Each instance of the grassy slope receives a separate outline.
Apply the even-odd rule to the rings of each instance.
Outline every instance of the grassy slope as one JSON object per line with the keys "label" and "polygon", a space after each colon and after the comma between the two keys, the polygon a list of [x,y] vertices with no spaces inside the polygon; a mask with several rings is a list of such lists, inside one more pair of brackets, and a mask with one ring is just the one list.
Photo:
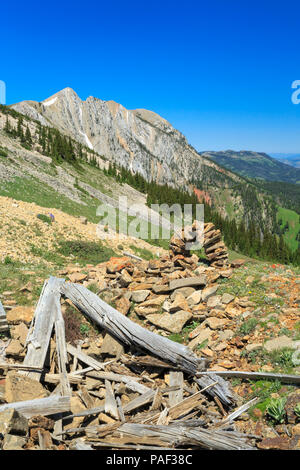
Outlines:
{"label": "grassy slope", "polygon": [[284,238],[285,240],[292,249],[296,250],[298,246],[298,242],[296,241],[296,237],[300,229],[300,221],[299,223],[300,218],[298,214],[295,212],[291,210],[280,207],[279,207],[277,216],[277,220],[282,219],[282,225],[280,226],[284,227],[285,223],[288,222],[289,224],[289,230],[284,234]]}

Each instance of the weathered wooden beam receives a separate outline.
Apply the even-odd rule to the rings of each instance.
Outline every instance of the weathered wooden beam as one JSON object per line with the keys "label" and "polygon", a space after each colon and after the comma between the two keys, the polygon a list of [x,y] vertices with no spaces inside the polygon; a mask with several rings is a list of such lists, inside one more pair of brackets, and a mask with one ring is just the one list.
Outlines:
{"label": "weathered wooden beam", "polygon": [[91,320],[107,331],[119,340],[126,345],[133,345],[144,350],[157,357],[176,365],[180,369],[194,375],[199,370],[204,367],[205,362],[192,353],[187,347],[156,334],[138,325],[106,303],[93,293],[81,285],[70,283],[65,283],[60,286],[61,293],[68,298]]}
{"label": "weathered wooden beam", "polygon": [[55,328],[56,346],[58,365],[59,372],[60,376],[61,386],[61,394],[64,396],[71,396],[72,392],[70,386],[67,370],[68,360],[67,349],[65,335],[65,324],[61,310],[60,304],[56,310],[57,317],[56,315]]}
{"label": "weathered wooden beam", "polygon": [[141,443],[143,443],[143,439],[148,438],[158,439],[164,443],[170,445],[188,445],[193,447],[220,450],[251,450],[255,449],[249,443],[249,436],[231,431],[216,430],[216,429],[211,430],[197,427],[194,429],[183,424],[155,425],[150,425],[131,423],[125,423],[118,428],[118,433],[125,438],[129,436],[132,438],[139,438]]}
{"label": "weathered wooden beam", "polygon": [[105,399],[105,413],[108,414],[114,418],[114,419],[119,420],[119,416],[118,407],[115,398],[114,392],[110,381],[109,380],[105,380],[105,386],[106,390]]}
{"label": "weathered wooden beam", "polygon": [[9,327],[7,321],[6,313],[2,304],[0,300],[0,332],[3,333],[7,331],[9,331]]}
{"label": "weathered wooden beam", "polygon": [[142,258],[138,256],[133,254],[126,251],[123,251],[123,255],[126,256],[130,257],[138,261],[143,261],[143,259]]}
{"label": "weathered wooden beam", "polygon": [[[27,343],[27,353],[25,358],[23,364],[27,366],[32,366],[43,369],[49,345],[52,332],[57,315],[60,310],[60,296],[61,296],[59,288],[65,280],[52,277],[44,283],[43,289],[35,311],[31,327],[26,341]],[[19,372],[36,380],[40,380],[41,376],[41,372]]]}
{"label": "weathered wooden beam", "polygon": [[122,382],[126,384],[127,388],[135,392],[143,394],[149,390],[149,388],[144,385],[139,383],[140,378],[136,378],[134,377],[117,374],[110,372],[88,372],[86,375],[89,377],[96,379],[103,380],[108,380],[118,382]]}
{"label": "weathered wooden beam", "polygon": [[183,374],[182,372],[170,371],[170,382],[169,382],[171,387],[174,386],[179,388],[175,391],[170,392],[169,397],[169,406],[171,407],[176,405],[182,401],[183,399],[183,384],[184,386]]}
{"label": "weathered wooden beam", "polygon": [[83,352],[78,348],[76,348],[70,344],[67,344],[67,352],[69,353],[80,361],[86,364],[96,370],[103,370],[106,364],[105,363],[101,363],[95,359],[89,356]]}
{"label": "weathered wooden beam", "polygon": [[38,415],[46,416],[64,412],[70,411],[70,397],[63,397],[58,395],[54,395],[46,398],[23,401],[6,404],[0,406],[0,412],[9,409],[14,409],[18,411],[22,414],[27,418]]}
{"label": "weathered wooden beam", "polygon": [[257,379],[278,380],[283,383],[300,384],[300,375],[283,374],[277,373],[259,372],[237,371],[229,370],[227,371],[204,371],[198,374],[197,373],[197,377],[201,377],[202,379],[206,376],[210,376],[229,377],[235,377],[243,379]]}

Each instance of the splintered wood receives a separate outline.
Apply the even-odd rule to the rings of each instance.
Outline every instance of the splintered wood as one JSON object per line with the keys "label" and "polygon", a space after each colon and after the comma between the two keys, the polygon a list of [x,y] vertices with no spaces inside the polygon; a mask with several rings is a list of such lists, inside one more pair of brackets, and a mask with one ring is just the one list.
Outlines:
{"label": "splintered wood", "polygon": [[[206,375],[203,360],[186,347],[148,330],[126,317],[81,285],[70,283],[52,277],[44,285],[27,338],[27,351],[23,364],[0,363],[0,369],[5,374],[16,374],[19,381],[24,381],[24,394],[26,381],[36,385],[38,393],[45,393],[41,399],[37,396],[29,400],[20,399],[0,406],[0,412],[9,409],[15,409],[29,419],[38,415],[40,422],[36,435],[36,446],[42,450],[63,447],[67,449],[95,449],[100,448],[123,449],[225,449],[232,450],[253,448],[253,442],[250,436],[236,432],[233,425],[236,418],[251,406],[252,402],[236,409],[234,394],[225,379],[216,374]],[[78,346],[67,344],[65,334],[65,324],[60,303],[61,294],[68,299],[87,317],[103,331],[107,332],[127,347],[125,353],[114,359],[99,360]],[[45,416],[51,416],[53,424],[50,432]],[[229,415],[224,418],[224,410]]]}

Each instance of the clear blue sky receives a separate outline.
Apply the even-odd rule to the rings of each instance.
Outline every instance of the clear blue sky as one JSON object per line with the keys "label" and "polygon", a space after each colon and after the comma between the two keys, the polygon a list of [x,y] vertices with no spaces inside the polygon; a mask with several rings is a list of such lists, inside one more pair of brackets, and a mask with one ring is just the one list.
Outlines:
{"label": "clear blue sky", "polygon": [[154,0],[147,2],[82,0],[41,2],[29,1],[2,2],[0,10],[1,20],[0,36],[1,46],[0,79],[7,83],[7,104],[27,99],[42,100],[67,86],[72,87],[83,100],[92,95],[105,100],[114,100],[129,108],[147,108],[159,113],[185,134],[191,144],[199,150],[244,149],[271,152],[300,152],[300,106],[291,103],[291,83],[300,78],[299,16],[300,6],[296,1],[276,2],[249,0],[182,1]]}

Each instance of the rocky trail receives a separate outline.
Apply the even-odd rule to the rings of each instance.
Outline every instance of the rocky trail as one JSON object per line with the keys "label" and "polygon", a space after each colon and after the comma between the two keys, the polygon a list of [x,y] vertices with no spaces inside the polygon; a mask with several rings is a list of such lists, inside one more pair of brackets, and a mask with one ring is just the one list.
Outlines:
{"label": "rocky trail", "polygon": [[[212,224],[205,224],[207,254],[217,254],[206,262],[182,248],[187,239],[175,236],[171,239],[169,253],[165,252],[157,259],[144,260],[135,256],[115,256],[99,264],[71,265],[57,271],[45,284],[36,307],[29,305],[18,305],[13,291],[2,292],[1,299],[6,317],[7,332],[0,341],[0,433],[2,449],[204,449],[300,449],[300,443],[300,372],[299,347],[300,343],[299,272],[286,266],[247,262],[241,258],[229,263],[226,250]],[[32,296],[33,286],[29,282],[21,287],[24,296]]]}

